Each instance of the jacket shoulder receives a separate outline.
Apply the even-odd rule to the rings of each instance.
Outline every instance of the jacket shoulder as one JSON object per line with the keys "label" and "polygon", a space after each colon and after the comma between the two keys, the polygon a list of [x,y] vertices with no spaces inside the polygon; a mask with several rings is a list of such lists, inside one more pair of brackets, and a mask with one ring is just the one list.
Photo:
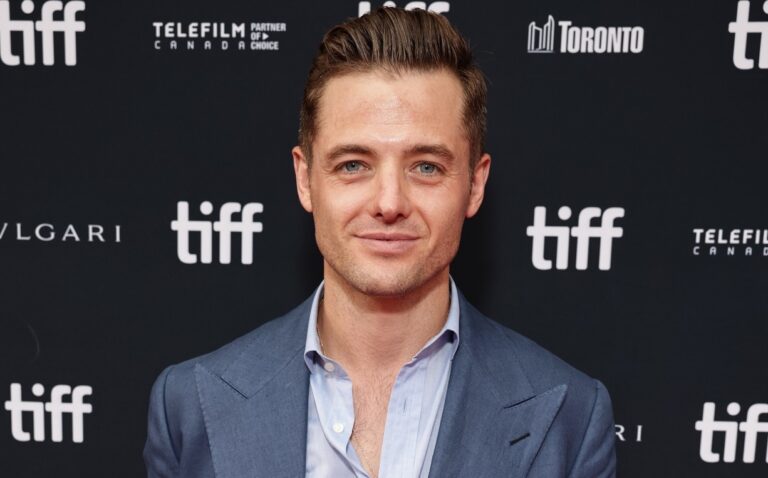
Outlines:
{"label": "jacket shoulder", "polygon": [[552,352],[546,349],[531,339],[497,322],[491,321],[509,341],[534,388],[539,389],[548,389],[558,384],[565,383],[572,385],[594,387],[594,379],[585,373],[571,365]]}
{"label": "jacket shoulder", "polygon": [[261,355],[267,358],[274,353],[276,355],[283,351],[286,346],[296,346],[298,337],[303,337],[306,333],[307,319],[312,297],[286,314],[268,321],[251,331],[212,351],[168,367],[167,388],[172,389],[179,388],[184,390],[194,385],[194,370],[199,364],[216,375],[222,375],[232,363],[236,362],[246,351],[256,351]]}
{"label": "jacket shoulder", "polygon": [[[200,366],[212,374],[222,377],[229,368],[237,365],[242,357],[257,356],[257,360],[277,362],[289,347],[298,347],[298,340],[306,334],[307,300],[295,309],[281,317],[271,320],[248,333],[213,351],[165,368],[156,380],[150,393],[148,432],[144,455],[150,476],[164,476],[175,473],[181,476],[199,476],[191,469],[208,469],[212,466],[209,457],[203,411],[200,405],[196,369]],[[259,368],[248,368],[255,373]],[[271,367],[260,367],[267,371]]]}
{"label": "jacket shoulder", "polygon": [[[518,365],[536,395],[543,394],[563,384],[567,387],[564,399],[556,418],[550,427],[543,445],[538,454],[542,463],[562,463],[568,477],[615,477],[615,445],[614,424],[611,399],[604,385],[599,381],[580,371],[530,339],[473,310],[473,318],[477,327],[486,338],[486,342],[495,355],[493,367],[510,367],[514,363]],[[535,474],[531,476],[546,476]]]}
{"label": "jacket shoulder", "polygon": [[496,356],[490,359],[495,367],[509,367],[511,363],[517,363],[536,394],[541,393],[563,384],[568,386],[568,401],[586,408],[591,407],[599,392],[604,391],[604,386],[598,381],[569,364],[559,357],[532,340],[486,316],[467,303],[465,307],[476,329],[484,338],[488,352]]}

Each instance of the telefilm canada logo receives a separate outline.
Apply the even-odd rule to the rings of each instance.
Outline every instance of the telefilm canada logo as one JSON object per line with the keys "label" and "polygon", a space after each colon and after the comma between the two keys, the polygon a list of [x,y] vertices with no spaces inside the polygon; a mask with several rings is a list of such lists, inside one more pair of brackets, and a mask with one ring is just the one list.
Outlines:
{"label": "telefilm canada logo", "polygon": [[[59,384],[52,387],[50,391],[48,400],[44,399],[46,391],[45,386],[39,383],[32,385],[31,393],[37,400],[23,399],[22,385],[18,383],[11,383],[10,388],[10,398],[4,404],[4,409],[10,413],[11,429],[11,434],[14,440],[21,442],[45,442],[48,428],[50,432],[50,441],[57,443],[64,442],[65,416],[69,416],[72,422],[66,427],[71,429],[71,443],[84,443],[84,415],[92,413],[93,409],[92,405],[85,402],[85,398],[93,394],[92,387],[86,385],[72,386]],[[31,421],[31,431],[27,427]],[[32,418],[24,419],[25,415]]]}
{"label": "telefilm canada logo", "polygon": [[154,38],[153,46],[156,51],[170,52],[183,51],[280,51],[280,38],[287,30],[286,22],[250,22],[196,21],[189,22],[177,21],[158,21],[152,23]]}
{"label": "telefilm canada logo", "polygon": [[692,231],[694,244],[691,251],[694,256],[759,257],[768,257],[768,229],[738,228],[731,229],[713,228],[693,228]]}
{"label": "telefilm canada logo", "polygon": [[[768,69],[768,17],[764,17],[763,21],[750,21],[750,12],[751,2],[748,0],[740,0],[737,4],[736,20],[729,23],[728,31],[734,35],[733,63],[736,68],[743,70],[750,70],[754,68],[754,59],[747,56],[748,39],[759,37],[758,69]],[[765,0],[762,4],[762,12],[768,15],[768,0]]]}
{"label": "telefilm canada logo", "polygon": [[[241,248],[240,257],[240,262],[245,265],[253,264],[253,245],[254,235],[263,231],[263,223],[254,220],[256,215],[263,212],[263,203],[247,203],[243,205],[236,202],[226,202],[219,209],[218,220],[191,220],[188,201],[179,201],[177,205],[177,218],[171,222],[171,229],[177,233],[177,257],[184,264],[194,264],[198,263],[209,264],[213,263],[214,237],[214,231],[218,235],[218,264],[230,264],[232,253],[232,235],[239,235]],[[212,215],[214,207],[210,201],[203,201],[199,207],[200,214],[207,217]],[[192,252],[192,245],[191,236],[195,239],[194,243],[199,244],[199,253]],[[240,216],[239,220],[235,218],[236,214]]]}
{"label": "telefilm canada logo", "polygon": [[[18,66],[22,63],[26,66],[37,65],[39,50],[43,66],[50,66],[55,64],[56,45],[63,41],[64,65],[75,66],[77,62],[77,34],[86,30],[85,22],[78,18],[78,13],[85,11],[85,1],[71,0],[65,3],[55,0],[44,1],[37,4],[31,0],[25,0],[20,3],[20,13],[11,11],[10,0],[0,0],[0,61],[7,66]],[[40,19],[34,21],[35,16]]]}
{"label": "telefilm canada logo", "polygon": [[[422,2],[424,1],[411,1],[406,3],[403,7],[406,10],[410,10],[421,9],[440,14],[446,13],[450,11],[450,3],[446,1]],[[370,12],[372,8],[370,1],[360,1],[358,4],[358,17],[362,16]],[[393,1],[387,1],[382,4],[383,7],[397,7],[397,4]]]}
{"label": "telefilm canada logo", "polygon": [[[532,251],[531,260],[535,268],[541,270],[552,270],[552,260],[545,257],[545,245],[547,238],[555,238],[555,269],[560,270],[568,269],[571,242],[571,237],[576,238],[576,250],[575,269],[585,271],[588,267],[590,245],[593,239],[598,239],[598,269],[604,271],[610,270],[613,250],[613,240],[623,236],[623,228],[614,225],[617,219],[624,217],[625,209],[618,207],[610,207],[604,210],[597,207],[586,207],[579,212],[577,225],[572,227],[565,225],[556,226],[547,224],[547,208],[543,206],[537,206],[534,210],[534,220],[532,225],[527,227],[527,235],[532,238]],[[571,207],[563,206],[558,209],[558,218],[563,221],[568,221],[573,215]],[[593,224],[594,219],[600,219],[598,226]]]}
{"label": "telefilm canada logo", "polygon": [[0,226],[0,241],[33,242],[54,243],[58,242],[95,243],[120,243],[122,231],[120,225],[113,225],[107,226],[99,224],[76,225],[72,224],[57,224],[45,222],[33,224],[18,222],[14,223],[2,222]]}
{"label": "telefilm canada logo", "polygon": [[[760,449],[766,450],[768,441],[768,404],[761,403],[753,404],[746,409],[746,416],[744,420],[738,419],[742,411],[742,406],[736,402],[729,403],[725,410],[732,420],[716,420],[716,402],[706,402],[703,406],[702,419],[695,422],[695,430],[700,431],[700,444],[699,453],[701,460],[707,463],[733,463],[737,461],[738,444],[742,446],[740,461],[748,464],[755,463],[759,437],[763,438]],[[715,442],[715,434],[723,435]],[[721,444],[722,448],[716,449],[715,443]],[[764,462],[768,464],[768,450]]]}
{"label": "telefilm canada logo", "polygon": [[[557,21],[550,14],[542,26],[538,26],[534,20],[528,26],[527,53],[544,53],[548,54],[557,52],[571,54],[638,54],[643,51],[645,34],[643,26],[599,26],[595,27],[574,25],[572,21],[566,20]],[[555,39],[559,31],[559,42]]]}

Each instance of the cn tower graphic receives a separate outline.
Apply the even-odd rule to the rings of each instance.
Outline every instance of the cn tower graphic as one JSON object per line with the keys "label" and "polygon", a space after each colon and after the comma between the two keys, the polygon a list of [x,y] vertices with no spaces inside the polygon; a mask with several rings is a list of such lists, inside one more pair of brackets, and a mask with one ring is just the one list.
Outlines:
{"label": "cn tower graphic", "polygon": [[543,27],[538,27],[535,22],[532,21],[529,25],[528,32],[528,42],[527,51],[530,53],[553,53],[554,49],[555,20],[550,14],[547,21]]}

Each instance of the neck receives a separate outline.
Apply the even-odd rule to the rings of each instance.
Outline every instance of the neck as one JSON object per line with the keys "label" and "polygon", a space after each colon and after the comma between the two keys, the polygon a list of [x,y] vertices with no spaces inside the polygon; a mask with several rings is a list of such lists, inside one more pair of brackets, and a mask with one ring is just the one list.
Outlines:
{"label": "neck", "polygon": [[358,290],[339,276],[326,263],[323,298],[318,309],[318,332],[322,340],[324,353],[341,363],[348,373],[394,374],[417,353],[444,325],[447,317],[450,299],[449,277],[447,268],[414,290],[399,296],[370,296]]}

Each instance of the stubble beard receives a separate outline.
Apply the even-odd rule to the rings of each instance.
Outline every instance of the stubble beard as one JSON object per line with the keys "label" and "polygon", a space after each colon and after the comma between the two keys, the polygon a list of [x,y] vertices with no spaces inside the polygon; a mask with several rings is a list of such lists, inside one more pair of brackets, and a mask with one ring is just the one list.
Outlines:
{"label": "stubble beard", "polygon": [[362,264],[355,254],[338,244],[327,244],[318,237],[317,242],[321,253],[328,267],[332,268],[334,273],[351,287],[366,295],[374,297],[403,297],[417,290],[431,280],[448,266],[455,255],[459,244],[441,244],[442,250],[440,254],[413,261],[409,264],[394,265],[384,268],[378,268],[374,262],[363,259],[366,263]]}

